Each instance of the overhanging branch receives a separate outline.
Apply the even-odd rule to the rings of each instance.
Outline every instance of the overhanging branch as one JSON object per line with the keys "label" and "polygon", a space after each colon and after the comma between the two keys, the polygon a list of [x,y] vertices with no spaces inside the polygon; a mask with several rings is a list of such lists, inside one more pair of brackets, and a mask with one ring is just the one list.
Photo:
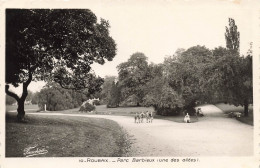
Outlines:
{"label": "overhanging branch", "polygon": [[9,90],[9,85],[5,85],[5,90],[6,94],[16,99],[16,101],[19,101],[19,99],[18,95],[10,91]]}

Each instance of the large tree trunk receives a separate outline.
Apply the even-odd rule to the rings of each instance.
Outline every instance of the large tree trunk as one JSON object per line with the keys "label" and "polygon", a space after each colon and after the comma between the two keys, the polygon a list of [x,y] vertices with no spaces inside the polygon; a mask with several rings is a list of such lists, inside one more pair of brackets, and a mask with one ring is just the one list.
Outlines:
{"label": "large tree trunk", "polygon": [[6,85],[5,90],[7,95],[11,96],[11,97],[15,98],[18,104],[18,106],[17,113],[18,111],[17,118],[18,122],[24,121],[25,114],[24,107],[24,103],[26,98],[28,94],[28,89],[27,91],[28,86],[32,80],[32,73],[29,72],[29,76],[28,80],[24,83],[23,84],[23,92],[21,97],[19,98],[20,97],[16,94],[10,91],[9,90],[9,85]]}
{"label": "large tree trunk", "polygon": [[24,121],[25,114],[24,105],[24,100],[19,99],[18,103],[18,107],[17,112],[18,112],[17,117],[17,119],[19,122]]}
{"label": "large tree trunk", "polygon": [[244,101],[244,116],[247,117],[248,115],[248,105],[249,107],[248,100],[246,98]]}

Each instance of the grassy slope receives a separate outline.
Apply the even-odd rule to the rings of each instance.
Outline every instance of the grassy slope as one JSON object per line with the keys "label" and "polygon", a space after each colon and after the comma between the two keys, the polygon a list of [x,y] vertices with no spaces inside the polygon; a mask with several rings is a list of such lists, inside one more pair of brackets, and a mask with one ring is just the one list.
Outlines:
{"label": "grassy slope", "polygon": [[78,117],[54,116],[39,116],[27,115],[28,123],[16,123],[16,113],[8,113],[6,117],[6,157],[23,157],[23,150],[28,147],[38,144],[39,147],[43,147],[48,150],[48,153],[44,155],[38,155],[38,157],[87,157],[114,157],[125,156],[129,146],[125,133],[119,125],[115,122],[110,120]]}

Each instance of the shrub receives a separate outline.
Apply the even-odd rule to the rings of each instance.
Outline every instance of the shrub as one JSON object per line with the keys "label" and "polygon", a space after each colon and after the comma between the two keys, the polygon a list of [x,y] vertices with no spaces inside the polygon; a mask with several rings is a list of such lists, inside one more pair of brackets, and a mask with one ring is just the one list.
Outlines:
{"label": "shrub", "polygon": [[81,105],[81,106],[79,110],[80,111],[89,112],[95,110],[95,106],[89,103],[85,102]]}

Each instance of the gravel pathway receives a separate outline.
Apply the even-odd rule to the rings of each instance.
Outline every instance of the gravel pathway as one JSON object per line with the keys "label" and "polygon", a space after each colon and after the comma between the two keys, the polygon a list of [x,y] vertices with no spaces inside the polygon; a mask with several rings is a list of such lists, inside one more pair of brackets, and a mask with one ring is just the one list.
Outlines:
{"label": "gravel pathway", "polygon": [[213,105],[205,105],[200,107],[205,115],[204,117],[200,117],[198,122],[192,123],[180,123],[164,120],[156,119],[151,123],[142,123],[138,124],[134,123],[134,118],[125,116],[99,115],[63,114],[59,113],[28,113],[28,114],[51,115],[57,115],[76,116],[100,118],[110,119],[119,123],[128,133],[132,147],[129,156],[204,156],[253,156],[253,126],[247,125],[240,122],[233,118],[227,118],[220,109]]}

